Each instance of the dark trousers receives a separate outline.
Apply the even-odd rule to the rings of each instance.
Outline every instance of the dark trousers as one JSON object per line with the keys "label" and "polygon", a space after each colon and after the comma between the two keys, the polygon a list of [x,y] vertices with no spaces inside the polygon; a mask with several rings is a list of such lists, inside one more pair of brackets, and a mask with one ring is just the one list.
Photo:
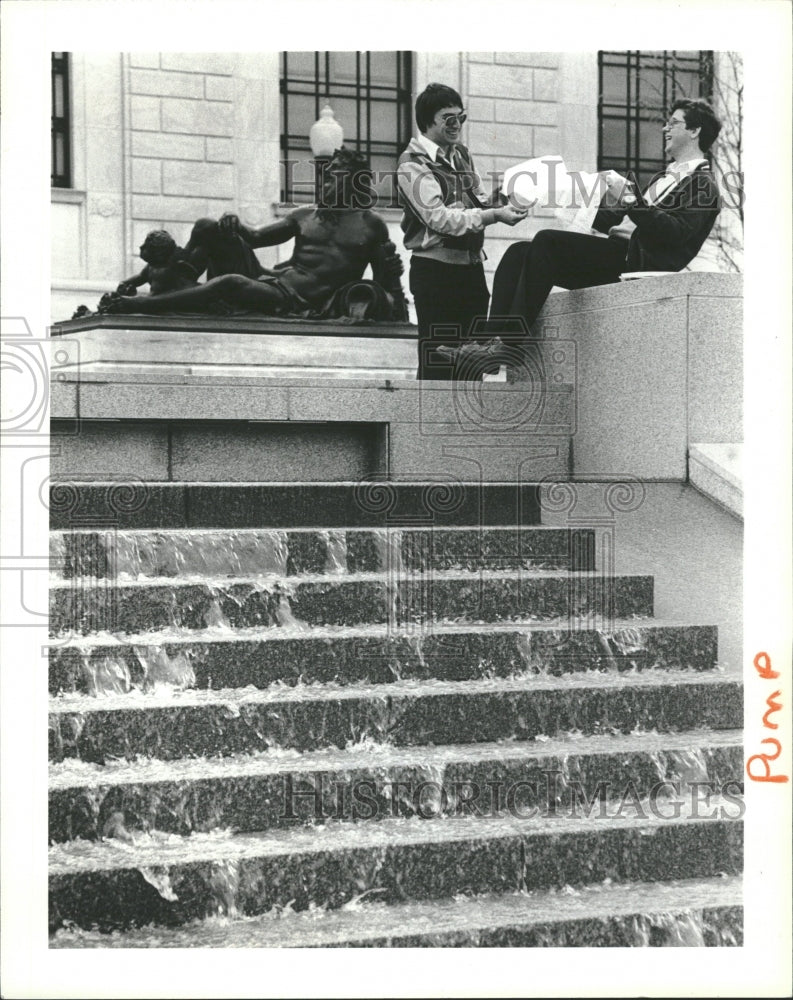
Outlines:
{"label": "dark trousers", "polygon": [[428,380],[451,380],[454,376],[453,367],[436,353],[435,348],[440,345],[458,346],[469,339],[472,321],[478,318],[486,320],[489,296],[482,264],[470,265],[449,264],[413,255],[411,260],[409,282],[417,314],[419,351],[417,378]]}
{"label": "dark trousers", "polygon": [[495,272],[490,313],[490,329],[496,332],[493,321],[505,316],[523,316],[530,326],[536,319],[554,285],[570,289],[575,289],[617,282],[626,264],[627,240],[608,239],[560,230],[542,230],[529,242],[522,241],[512,244],[506,251]]}

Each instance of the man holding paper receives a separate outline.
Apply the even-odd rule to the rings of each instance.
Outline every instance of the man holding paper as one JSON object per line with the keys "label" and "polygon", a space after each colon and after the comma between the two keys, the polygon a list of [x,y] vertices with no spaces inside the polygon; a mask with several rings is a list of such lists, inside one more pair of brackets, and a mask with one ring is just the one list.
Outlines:
{"label": "man holding paper", "polygon": [[453,379],[455,370],[436,350],[441,344],[452,345],[466,339],[473,319],[486,316],[489,298],[482,262],[485,227],[500,221],[512,227],[527,216],[527,210],[499,204],[491,206],[467,149],[459,141],[465,116],[460,95],[451,88],[434,82],[418,96],[415,108],[420,137],[413,139],[400,157],[397,175],[399,203],[403,209],[402,227],[405,247],[411,251],[409,283],[417,313],[419,349],[418,379]]}
{"label": "man holding paper", "polygon": [[[518,242],[509,247],[495,272],[490,314],[490,330],[497,330],[499,318],[521,316],[530,324],[534,322],[554,285],[572,289],[616,282],[624,272],[651,271],[680,271],[696,256],[712,228],[720,209],[719,191],[703,155],[709,149],[722,127],[709,104],[702,100],[679,100],[674,104],[670,118],[663,128],[665,153],[673,159],[666,172],[655,177],[643,195],[623,177],[610,170],[601,175],[604,197],[590,225],[602,235],[560,230],[541,230],[531,242]],[[472,344],[444,354],[455,363],[464,360],[467,368],[496,363],[503,346],[497,337],[484,347]]]}

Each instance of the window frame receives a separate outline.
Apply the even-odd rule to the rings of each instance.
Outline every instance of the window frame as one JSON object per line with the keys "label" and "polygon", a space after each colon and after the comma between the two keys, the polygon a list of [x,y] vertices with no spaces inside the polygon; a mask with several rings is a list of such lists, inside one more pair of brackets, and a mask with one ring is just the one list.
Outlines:
{"label": "window frame", "polygon": [[[51,188],[68,189],[73,187],[71,89],[71,57],[69,52],[51,52]],[[63,107],[61,115],[56,115],[56,81],[59,77],[61,81]],[[62,142],[63,169],[60,173],[57,169],[56,140],[59,136]]]}
{"label": "window frame", "polygon": [[[281,120],[279,143],[282,163],[299,158],[313,163],[308,134],[289,133],[289,110],[288,101],[290,96],[313,96],[315,120],[319,118],[322,107],[327,103],[334,108],[334,99],[356,100],[356,117],[354,134],[351,122],[340,119],[345,132],[344,144],[364,154],[370,163],[373,157],[393,156],[393,168],[395,172],[398,157],[412,136],[413,52],[396,51],[396,79],[393,84],[373,83],[371,73],[371,51],[355,52],[355,77],[353,82],[330,80],[331,51],[314,52],[313,77],[289,75],[289,51],[279,53],[279,85]],[[372,108],[382,101],[397,106],[397,133],[392,141],[372,139]],[[288,170],[283,169],[280,192],[281,204],[308,204],[314,201],[314,180],[301,182],[299,193]],[[378,199],[378,208],[394,207],[396,203],[396,187],[394,183],[390,199]],[[366,122],[365,134],[361,135],[363,117]]]}
{"label": "window frame", "polygon": [[[665,168],[661,128],[674,101],[687,97],[701,97],[710,101],[713,95],[714,51],[698,50],[696,56],[679,54],[678,50],[651,51],[645,50],[623,50],[619,51],[598,51],[598,140],[597,161],[599,170],[613,169],[633,174],[644,187],[653,175]],[[625,70],[625,94],[622,100],[606,98],[605,76],[610,67]],[[606,147],[605,131],[607,122],[624,122],[624,151],[616,152]],[[642,71],[661,70],[663,89],[650,100],[642,90]],[[658,157],[642,155],[642,136],[651,130],[658,134],[659,153]],[[690,74],[695,72],[698,90],[695,94],[685,93],[680,84],[680,73]]]}

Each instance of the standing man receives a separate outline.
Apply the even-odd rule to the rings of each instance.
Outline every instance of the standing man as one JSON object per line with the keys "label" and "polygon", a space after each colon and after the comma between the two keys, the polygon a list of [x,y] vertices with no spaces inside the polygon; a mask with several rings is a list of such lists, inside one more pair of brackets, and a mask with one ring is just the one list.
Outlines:
{"label": "standing man", "polygon": [[507,205],[491,207],[467,148],[458,142],[466,118],[459,93],[449,87],[433,82],[418,96],[415,107],[419,137],[412,140],[399,160],[397,176],[399,202],[404,212],[401,224],[406,248],[412,251],[409,284],[416,308],[419,333],[418,379],[453,379],[454,367],[436,351],[441,344],[453,347],[468,338],[472,319],[487,316],[489,297],[482,264],[485,227],[499,221],[513,226],[527,216],[527,212]]}
{"label": "standing man", "polygon": [[[671,162],[664,173],[655,176],[645,194],[630,188],[626,178],[610,170],[603,174],[610,206],[599,209],[593,223],[594,229],[608,237],[557,230],[541,230],[531,242],[517,242],[509,247],[500,262],[494,277],[490,317],[492,329],[505,317],[522,317],[530,326],[536,319],[553,286],[575,289],[616,282],[624,271],[680,271],[697,255],[713,226],[720,210],[720,194],[705,157],[722,126],[707,101],[682,99],[674,103],[669,119],[663,127],[664,149]],[[444,353],[449,360],[466,363],[466,367],[481,370],[507,356],[499,337],[485,346],[472,343]]]}

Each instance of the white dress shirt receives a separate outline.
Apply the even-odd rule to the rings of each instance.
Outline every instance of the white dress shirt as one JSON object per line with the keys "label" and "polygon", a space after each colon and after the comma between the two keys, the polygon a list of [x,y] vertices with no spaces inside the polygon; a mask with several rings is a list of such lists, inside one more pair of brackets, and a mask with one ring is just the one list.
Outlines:
{"label": "white dress shirt", "polygon": [[[671,190],[689,176],[702,164],[707,162],[703,157],[679,163],[673,162],[668,165],[664,174],[652,182],[644,194],[644,201],[651,206],[657,204]],[[609,234],[629,239],[636,228],[636,224],[626,216],[623,221],[609,230]]]}

